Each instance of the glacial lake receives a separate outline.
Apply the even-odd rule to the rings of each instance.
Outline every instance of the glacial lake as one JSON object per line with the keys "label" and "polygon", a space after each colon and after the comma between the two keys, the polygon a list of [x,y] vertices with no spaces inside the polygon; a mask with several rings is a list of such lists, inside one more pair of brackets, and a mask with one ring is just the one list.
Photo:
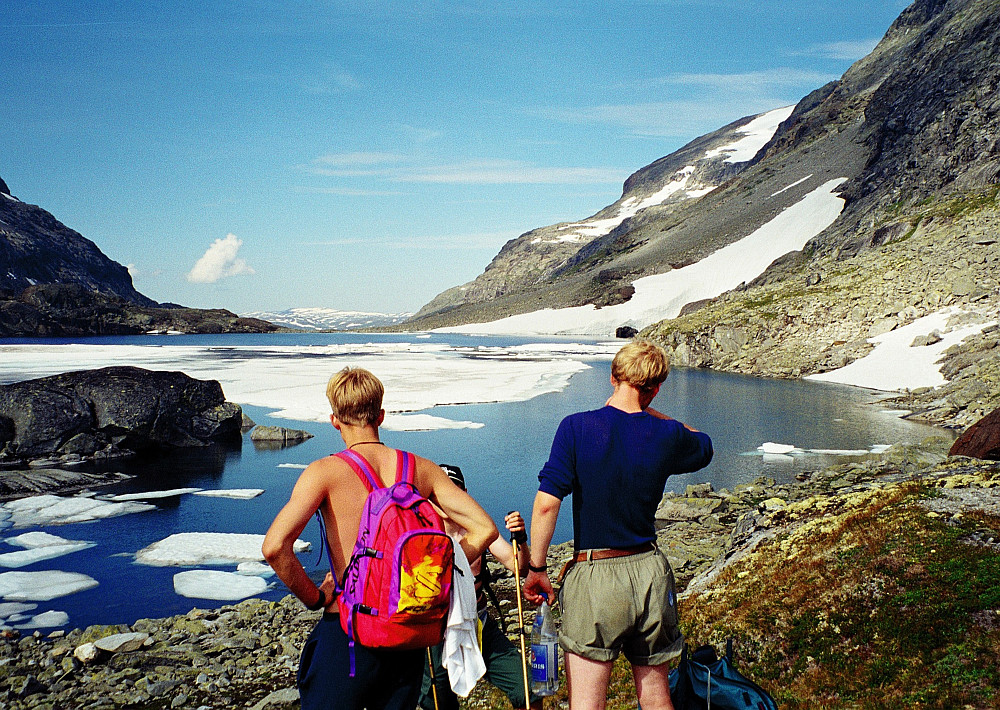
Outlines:
{"label": "glacial lake", "polygon": [[[236,563],[182,567],[138,564],[136,552],[175,533],[263,533],[288,497],[302,466],[344,447],[335,430],[320,418],[326,377],[347,364],[368,367],[387,382],[387,405],[394,387],[411,406],[422,401],[461,401],[464,386],[477,404],[434,405],[413,414],[427,416],[429,430],[407,431],[419,418],[382,432],[385,443],[463,468],[471,492],[500,526],[505,512],[519,508],[528,518],[537,484],[537,472],[545,461],[558,421],[570,412],[601,407],[609,395],[610,358],[621,343],[570,338],[479,338],[457,335],[282,334],[262,336],[171,336],[69,340],[0,340],[0,383],[76,369],[126,363],[156,369],[180,369],[194,376],[218,378],[230,399],[245,403],[244,410],[258,423],[304,429],[316,436],[298,445],[280,449],[256,447],[245,435],[241,447],[193,449],[113,462],[109,468],[138,477],[94,492],[100,496],[186,488],[213,490],[262,489],[264,493],[249,499],[209,497],[187,493],[148,500],[149,509],[117,517],[67,524],[0,529],[0,555],[21,550],[5,540],[27,532],[44,532],[69,540],[93,543],[88,548],[9,570],[0,567],[0,625],[18,626],[45,612],[65,612],[67,628],[123,623],[231,603],[176,594],[173,576],[192,569],[235,571]],[[705,470],[669,479],[668,490],[683,491],[687,485],[709,481],[719,490],[766,476],[786,482],[800,472],[858,458],[861,450],[949,433],[903,419],[874,405],[879,393],[816,382],[768,380],[678,367],[672,371],[653,406],[713,436],[716,454]],[[17,592],[5,592],[6,572],[62,571],[89,575],[98,586],[17,607]],[[322,576],[318,525],[311,521],[301,537],[313,547],[299,556],[310,575]],[[756,449],[766,441],[792,445],[801,450],[791,455],[763,455]],[[554,542],[571,538],[570,499],[560,515]],[[273,575],[259,598],[279,599],[288,592]],[[310,399],[300,414],[294,404]]]}

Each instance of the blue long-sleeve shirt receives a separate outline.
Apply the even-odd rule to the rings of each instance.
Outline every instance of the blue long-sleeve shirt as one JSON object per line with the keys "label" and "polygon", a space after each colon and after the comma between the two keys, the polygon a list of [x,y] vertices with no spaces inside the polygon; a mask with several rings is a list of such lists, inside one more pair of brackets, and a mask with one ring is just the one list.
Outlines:
{"label": "blue long-sleeve shirt", "polygon": [[539,474],[539,490],[561,499],[572,494],[575,549],[624,548],[655,540],[655,512],[662,497],[667,478],[672,475],[695,471],[708,465],[713,455],[712,441],[707,434],[689,431],[679,421],[660,419],[645,412],[628,413],[607,405],[601,409],[574,414],[563,419],[556,432],[549,459]]}

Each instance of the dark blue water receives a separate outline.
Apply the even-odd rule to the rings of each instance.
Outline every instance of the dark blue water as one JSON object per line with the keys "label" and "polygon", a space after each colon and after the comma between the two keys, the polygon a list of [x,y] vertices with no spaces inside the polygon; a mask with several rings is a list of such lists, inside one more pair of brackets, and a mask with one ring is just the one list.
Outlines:
{"label": "dark blue water", "polygon": [[[133,560],[134,552],[175,532],[231,532],[263,534],[287,498],[301,469],[283,468],[278,464],[305,464],[344,447],[333,426],[273,419],[264,409],[249,407],[245,410],[258,422],[307,429],[316,437],[297,446],[279,450],[257,449],[246,437],[241,449],[198,449],[115,463],[114,469],[142,477],[101,491],[115,493],[194,486],[205,488],[263,488],[266,493],[248,501],[186,495],[152,501],[158,509],[102,521],[40,528],[63,538],[96,542],[94,548],[24,567],[20,571],[56,569],[83,572],[101,582],[97,588],[39,604],[33,615],[50,609],[67,611],[72,628],[98,623],[133,623],[137,618],[165,616],[226,603],[180,597],[173,591],[172,578],[181,568],[138,565]],[[653,406],[713,436],[717,456],[708,469],[669,480],[668,489],[682,491],[687,484],[709,481],[718,489],[748,482],[761,475],[789,481],[798,471],[817,468],[849,458],[817,455],[765,459],[753,453],[762,442],[771,441],[818,449],[860,449],[874,445],[917,441],[939,430],[899,419],[872,406],[873,395],[857,389],[819,383],[767,380],[695,370],[674,369]],[[440,407],[430,412],[444,417],[485,423],[481,429],[404,432],[383,431],[383,440],[391,446],[412,450],[436,461],[462,466],[471,492],[500,525],[507,510],[521,509],[527,518],[537,486],[537,473],[544,462],[559,419],[573,411],[602,407],[610,392],[610,362],[598,362],[574,377],[564,391],[514,403]],[[319,574],[324,567],[318,553],[319,529],[312,521],[302,535],[315,549],[300,556],[307,570]],[[572,537],[569,500],[557,524],[555,543]],[[301,344],[301,336],[248,336],[241,344],[263,338],[266,344]],[[276,600],[288,592],[274,577],[274,588],[262,596]],[[456,337],[451,342],[483,343],[483,339]],[[214,336],[201,336],[197,344],[215,343]],[[525,341],[508,338],[490,344]],[[27,531],[5,530],[5,536]],[[385,336],[404,341],[407,336]],[[16,549],[2,544],[3,552]]]}

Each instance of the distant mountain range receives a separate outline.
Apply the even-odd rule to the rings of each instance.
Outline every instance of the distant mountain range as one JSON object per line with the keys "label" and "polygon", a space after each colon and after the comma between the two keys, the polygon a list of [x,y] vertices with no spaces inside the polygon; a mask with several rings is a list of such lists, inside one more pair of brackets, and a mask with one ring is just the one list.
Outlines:
{"label": "distant mountain range", "polygon": [[243,314],[246,318],[256,318],[283,327],[307,330],[325,330],[342,331],[390,326],[399,324],[412,317],[413,313],[392,314],[346,311],[317,307],[315,308],[294,308],[281,311],[262,311]]}

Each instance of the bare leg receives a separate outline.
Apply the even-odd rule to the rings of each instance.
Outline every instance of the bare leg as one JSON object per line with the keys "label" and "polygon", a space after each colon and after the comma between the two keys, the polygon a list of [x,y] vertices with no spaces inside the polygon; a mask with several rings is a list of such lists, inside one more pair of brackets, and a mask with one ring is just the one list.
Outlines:
{"label": "bare leg", "polygon": [[669,681],[669,669],[668,664],[658,665],[632,666],[633,674],[639,703],[644,710],[674,710],[670,694]]}
{"label": "bare leg", "polygon": [[607,697],[607,689],[612,668],[612,662],[593,661],[572,653],[565,653],[566,671],[569,690],[569,702],[570,710],[605,710]]}

